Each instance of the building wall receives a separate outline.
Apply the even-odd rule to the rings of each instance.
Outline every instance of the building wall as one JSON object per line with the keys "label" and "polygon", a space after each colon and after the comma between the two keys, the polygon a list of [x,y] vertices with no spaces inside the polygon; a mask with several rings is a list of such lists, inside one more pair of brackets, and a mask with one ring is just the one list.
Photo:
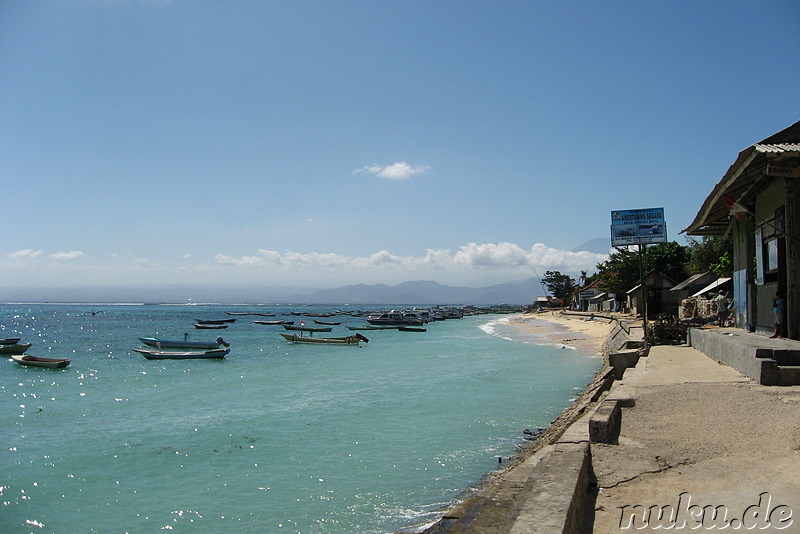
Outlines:
{"label": "building wall", "polygon": [[[748,220],[735,223],[733,235],[734,239],[734,294],[746,291],[746,298],[736,297],[737,305],[746,302],[745,310],[736,309],[737,323],[749,330],[764,333],[772,333],[774,328],[773,299],[780,287],[785,294],[787,311],[797,310],[800,303],[800,244],[797,240],[800,227],[800,213],[797,204],[798,187],[793,182],[780,178],[774,178],[757,194],[754,208],[755,220],[750,216]],[[787,319],[787,329],[784,333],[793,338],[800,338],[800,314],[789,312]],[[782,207],[784,211],[783,232],[776,232],[775,216],[777,209]],[[768,259],[773,250],[773,261],[777,250],[777,271],[770,272],[769,267],[776,264]]]}

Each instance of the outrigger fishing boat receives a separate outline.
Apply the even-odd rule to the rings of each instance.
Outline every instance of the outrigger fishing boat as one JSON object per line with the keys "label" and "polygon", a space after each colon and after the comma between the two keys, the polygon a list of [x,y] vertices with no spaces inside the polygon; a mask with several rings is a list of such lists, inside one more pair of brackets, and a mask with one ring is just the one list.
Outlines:
{"label": "outrigger fishing boat", "polygon": [[295,343],[336,344],[334,345],[358,345],[362,341],[368,344],[369,340],[367,338],[360,334],[342,337],[316,337],[293,334],[280,333],[280,335],[290,342]]}
{"label": "outrigger fishing boat", "polygon": [[18,363],[25,366],[48,368],[66,368],[72,360],[64,358],[45,358],[26,355],[13,355],[12,359]]}

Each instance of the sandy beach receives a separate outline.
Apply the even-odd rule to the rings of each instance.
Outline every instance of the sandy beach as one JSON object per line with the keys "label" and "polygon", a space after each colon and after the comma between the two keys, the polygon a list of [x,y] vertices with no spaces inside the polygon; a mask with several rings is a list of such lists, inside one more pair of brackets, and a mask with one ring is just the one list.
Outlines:
{"label": "sandy beach", "polygon": [[612,322],[606,318],[583,315],[572,315],[559,310],[539,313],[528,313],[512,317],[508,323],[525,332],[542,336],[543,343],[549,343],[560,344],[580,350],[599,354],[613,326]]}

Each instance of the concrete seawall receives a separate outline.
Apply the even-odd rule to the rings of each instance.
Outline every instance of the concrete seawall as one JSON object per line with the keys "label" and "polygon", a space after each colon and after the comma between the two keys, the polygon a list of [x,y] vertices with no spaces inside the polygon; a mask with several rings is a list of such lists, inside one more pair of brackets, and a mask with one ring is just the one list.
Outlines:
{"label": "concrete seawall", "polygon": [[424,530],[423,534],[553,533],[564,532],[591,532],[594,494],[597,487],[591,457],[590,434],[597,439],[614,442],[619,431],[620,410],[626,401],[617,399],[606,402],[608,391],[619,372],[609,364],[612,355],[623,354],[614,358],[618,366],[635,365],[640,351],[631,347],[636,344],[641,345],[642,328],[609,316],[574,314],[581,317],[600,319],[615,323],[603,345],[604,365],[579,397],[546,430],[535,443],[529,445],[523,453],[503,470],[494,474],[485,481],[478,494],[448,510],[435,525]]}
{"label": "concrete seawall", "polygon": [[800,479],[786,474],[800,472],[800,436],[795,425],[785,424],[800,418],[800,385],[775,388],[767,385],[787,380],[769,370],[773,365],[796,368],[800,343],[789,340],[769,340],[761,336],[751,338],[744,332],[692,331],[692,346],[656,346],[647,351],[640,349],[642,328],[618,322],[609,334],[603,349],[607,362],[579,397],[514,465],[487,480],[477,495],[454,507],[423,534],[575,534],[627,532],[631,530],[690,532],[704,526],[691,520],[684,526],[671,515],[653,517],[649,510],[677,510],[687,497],[693,499],[699,509],[725,509],[727,518],[711,518],[717,528],[748,528],[744,523],[747,512],[766,504],[764,495],[768,495],[772,524],[758,525],[760,530],[791,532],[791,511],[800,511]]}

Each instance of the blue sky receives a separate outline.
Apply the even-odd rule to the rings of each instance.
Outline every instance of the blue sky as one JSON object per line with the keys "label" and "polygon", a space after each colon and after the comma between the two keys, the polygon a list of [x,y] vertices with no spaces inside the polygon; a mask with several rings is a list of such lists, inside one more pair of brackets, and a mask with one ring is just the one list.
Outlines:
{"label": "blue sky", "polygon": [[375,1],[218,1],[6,0],[0,4],[0,171],[4,194],[0,256],[0,288],[132,284],[190,284],[319,287],[425,279],[453,285],[479,285],[527,278],[547,270],[592,271],[602,254],[570,251],[592,238],[609,236],[610,210],[664,207],[671,238],[687,225],[739,151],[797,121],[800,116],[800,2],[792,1],[553,2]]}

